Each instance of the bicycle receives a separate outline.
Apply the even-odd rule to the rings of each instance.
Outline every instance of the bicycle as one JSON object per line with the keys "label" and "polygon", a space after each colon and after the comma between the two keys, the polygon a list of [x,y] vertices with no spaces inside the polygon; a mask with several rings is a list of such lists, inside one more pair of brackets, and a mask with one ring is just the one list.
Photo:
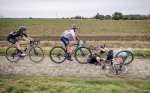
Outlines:
{"label": "bicycle", "polygon": [[[128,50],[121,50],[123,51],[119,51],[114,58],[118,56],[118,57],[121,56],[123,57],[123,61],[124,63],[122,64],[126,65],[131,64],[129,63],[133,62],[134,58],[134,56],[132,52]],[[106,47],[105,43],[103,46],[98,46],[88,45],[84,45],[88,47],[89,47],[90,50],[95,51],[100,51],[99,54],[101,55],[103,53],[100,48],[105,47]],[[108,63],[110,62],[110,64],[112,60],[107,60],[107,64]],[[104,53],[107,55],[107,52]]]}
{"label": "bicycle", "polygon": [[124,75],[127,71],[127,68],[124,64],[124,59],[121,57],[118,56],[112,59],[112,65],[105,70],[105,74],[110,77],[120,76]]}
{"label": "bicycle", "polygon": [[[105,69],[106,67],[105,73],[106,75],[112,77],[124,75],[127,71],[127,67],[125,65],[129,64],[134,60],[134,56],[133,56],[132,52],[131,52],[127,50],[121,50],[123,51],[119,51],[116,55],[116,56],[109,60],[105,60],[101,63],[102,67],[102,69]],[[101,51],[98,53],[102,54],[103,52],[102,53],[101,48],[107,47],[105,46],[107,45],[102,46],[98,47],[100,46],[95,46],[89,45],[89,48],[94,51],[94,50],[99,51]],[[106,54],[107,56],[107,53]]]}
{"label": "bicycle", "polygon": [[[43,48],[41,48],[37,46],[40,42],[41,41],[35,41],[31,42],[28,44],[27,45],[24,49],[23,51],[27,54],[28,54],[30,59],[34,62],[39,62],[43,60],[44,58],[44,53],[42,49]],[[11,62],[15,62],[19,61],[19,60],[24,58],[26,56],[23,56],[19,55],[19,52],[17,48],[12,45],[14,44],[11,44],[6,50],[6,58]]]}
{"label": "bicycle", "polygon": [[[79,63],[84,64],[88,63],[87,60],[87,58],[89,54],[92,55],[92,54],[89,48],[88,47],[84,47],[83,44],[79,44],[75,45],[75,48],[73,48],[71,54],[70,54],[72,57],[73,53],[75,58]],[[64,46],[63,45],[61,46],[56,46],[51,49],[49,53],[50,59],[54,62],[59,64],[60,63],[64,62],[67,58],[67,52]]]}
{"label": "bicycle", "polygon": [[127,65],[131,63],[132,61],[133,63],[134,58],[133,54],[131,54],[133,53],[128,50],[123,50],[119,52],[118,52],[113,59],[109,60],[108,60],[111,65],[109,65],[109,66],[106,70],[106,72],[105,70],[106,75],[111,77],[124,75],[127,71],[127,67],[124,65]]}

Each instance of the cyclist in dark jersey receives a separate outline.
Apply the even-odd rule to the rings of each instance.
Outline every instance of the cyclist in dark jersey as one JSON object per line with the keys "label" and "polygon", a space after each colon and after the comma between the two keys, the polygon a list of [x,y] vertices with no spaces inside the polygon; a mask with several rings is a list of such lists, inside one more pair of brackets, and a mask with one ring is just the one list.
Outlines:
{"label": "cyclist in dark jersey", "polygon": [[7,38],[7,42],[8,41],[15,45],[15,46],[18,50],[18,52],[21,56],[25,56],[26,55],[21,49],[19,41],[18,42],[17,37],[21,37],[27,41],[31,41],[32,43],[33,39],[26,34],[26,32],[27,28],[24,26],[20,26],[18,30],[19,31],[14,31],[10,32]]}
{"label": "cyclist in dark jersey", "polygon": [[88,55],[88,60],[87,58],[88,63],[95,64],[96,64],[96,65],[101,63],[102,62],[106,60],[105,58],[101,58],[100,55],[95,53],[96,54]]}

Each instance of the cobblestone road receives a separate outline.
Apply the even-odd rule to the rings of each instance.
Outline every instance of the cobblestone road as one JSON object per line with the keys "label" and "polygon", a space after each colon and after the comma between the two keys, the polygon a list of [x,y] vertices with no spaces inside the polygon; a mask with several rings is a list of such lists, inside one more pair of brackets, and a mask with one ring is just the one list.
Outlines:
{"label": "cobblestone road", "polygon": [[[90,77],[103,78],[107,78],[106,74],[105,76],[105,71],[100,68],[102,67],[92,64],[81,64],[76,61],[71,62],[66,60],[65,62],[61,64],[57,64],[52,62],[49,57],[45,57],[45,58],[42,62],[38,63],[35,63],[33,62],[27,57],[22,60],[20,60],[16,63],[12,63],[8,61],[5,57],[6,56],[0,56],[0,75],[25,75],[29,76],[36,75],[40,75],[57,76],[64,76],[81,77]],[[128,70],[126,74],[121,77],[123,78],[128,78],[135,79],[133,78],[140,79],[150,79],[150,58],[135,58],[133,62],[131,64],[127,65]]]}

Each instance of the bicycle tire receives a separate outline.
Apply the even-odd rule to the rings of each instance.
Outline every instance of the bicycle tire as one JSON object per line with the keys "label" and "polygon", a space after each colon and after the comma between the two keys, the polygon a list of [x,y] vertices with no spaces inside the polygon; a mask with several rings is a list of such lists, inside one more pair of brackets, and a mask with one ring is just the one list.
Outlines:
{"label": "bicycle tire", "polygon": [[[52,48],[49,53],[50,59],[54,62],[58,64],[59,64],[65,61],[66,59],[66,51],[63,47],[59,46],[56,46]],[[55,52],[58,52],[54,50],[58,50],[56,49],[61,49],[57,51],[59,52],[57,53]],[[54,54],[54,58],[53,56]],[[53,54],[53,52],[54,52],[54,53]],[[58,59],[57,60],[57,58],[58,58]],[[55,61],[55,59],[56,59],[56,60]],[[60,60],[61,59],[63,60]]]}
{"label": "bicycle tire", "polygon": [[[116,77],[124,75],[127,71],[127,67],[124,65],[122,65],[122,68],[125,70],[121,70],[124,72],[119,71],[121,72],[115,70],[114,65],[112,65],[112,66],[106,69],[105,74],[110,77]],[[117,71],[118,74],[116,74]]]}
{"label": "bicycle tire", "polygon": [[[29,53],[29,58],[34,62],[38,62],[36,63],[43,61],[44,57],[44,53],[42,48],[35,46],[37,47],[34,47],[30,48]],[[37,59],[38,59],[38,60],[37,61]]]}
{"label": "bicycle tire", "polygon": [[129,63],[133,62],[134,58],[134,56],[132,52],[125,50],[123,51],[121,51],[117,53],[115,57],[120,56],[118,55],[122,52],[128,52],[128,56],[130,54],[132,58],[130,58],[132,59],[127,62],[125,58],[123,64],[126,65],[131,64]]}
{"label": "bicycle tire", "polygon": [[[13,55],[11,52],[10,54],[9,51],[11,48],[15,48],[13,50],[15,51],[13,53],[17,53],[17,48],[12,46],[13,47],[8,47],[6,50],[6,56],[7,60],[9,60],[11,62],[19,62],[17,61],[21,58],[16,54],[16,59],[14,60],[13,60],[9,58],[9,54]],[[15,56],[15,55],[14,55],[14,56]]]}
{"label": "bicycle tire", "polygon": [[[88,55],[92,55],[91,50],[88,48],[87,47],[81,47],[79,48],[75,51],[75,55],[74,55],[76,60],[81,64],[87,64],[89,62],[87,60]],[[83,53],[83,50],[87,50],[88,53]],[[78,51],[80,51],[79,53],[81,53],[82,52],[81,56],[83,56],[81,57],[79,56],[80,54],[78,54]],[[81,58],[83,60],[83,62],[81,62]],[[83,57],[85,57],[85,59],[83,60]],[[84,55],[83,54],[84,54]],[[86,54],[86,55],[85,55]]]}

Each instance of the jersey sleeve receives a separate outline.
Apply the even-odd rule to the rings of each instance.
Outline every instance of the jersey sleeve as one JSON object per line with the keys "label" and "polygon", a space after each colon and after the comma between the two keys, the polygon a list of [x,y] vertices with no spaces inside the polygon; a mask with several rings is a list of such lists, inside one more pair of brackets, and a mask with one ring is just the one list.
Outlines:
{"label": "jersey sleeve", "polygon": [[23,33],[19,36],[24,37],[22,36],[28,37],[27,34]]}
{"label": "jersey sleeve", "polygon": [[72,29],[71,31],[72,37],[76,37],[76,35],[74,31]]}
{"label": "jersey sleeve", "polygon": [[28,37],[27,34],[23,33],[24,36],[27,37]]}

